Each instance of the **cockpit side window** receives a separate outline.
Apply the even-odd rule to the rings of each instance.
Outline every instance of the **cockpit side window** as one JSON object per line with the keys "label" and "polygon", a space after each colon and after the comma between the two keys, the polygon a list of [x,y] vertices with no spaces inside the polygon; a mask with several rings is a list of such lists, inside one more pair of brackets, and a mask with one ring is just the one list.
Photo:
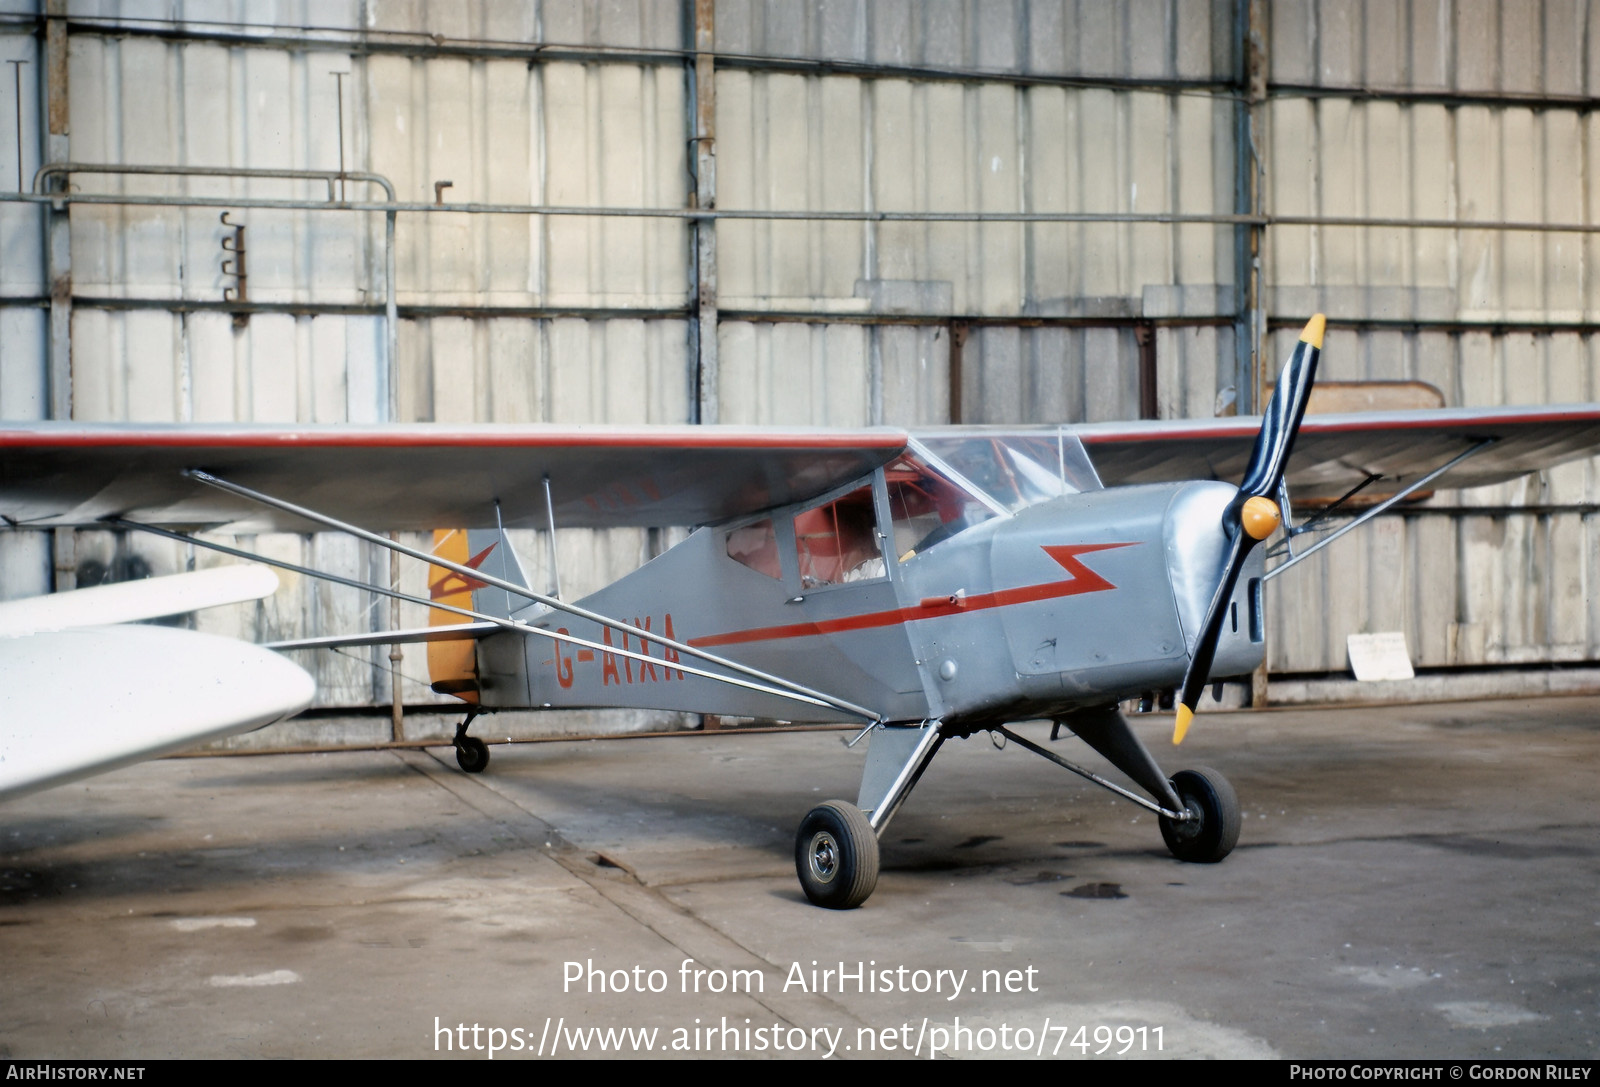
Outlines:
{"label": "cockpit side window", "polygon": [[990,507],[934,469],[919,457],[907,453],[884,470],[893,525],[894,548],[900,562],[904,562],[951,537],[996,515]]}
{"label": "cockpit side window", "polygon": [[872,486],[868,483],[833,501],[800,513],[795,517],[794,524],[802,587],[807,589],[886,577],[886,571],[878,538]]}
{"label": "cockpit side window", "polygon": [[735,529],[728,534],[726,541],[726,551],[729,557],[750,568],[773,579],[782,579],[780,557],[772,519],[768,518]]}

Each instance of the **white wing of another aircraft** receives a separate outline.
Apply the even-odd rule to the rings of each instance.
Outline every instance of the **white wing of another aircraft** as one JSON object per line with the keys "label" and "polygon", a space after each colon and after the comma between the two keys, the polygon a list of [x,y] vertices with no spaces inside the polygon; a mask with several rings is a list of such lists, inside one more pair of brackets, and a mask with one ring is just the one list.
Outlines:
{"label": "white wing of another aircraft", "polygon": [[246,564],[87,588],[0,603],[0,638],[90,626],[105,626],[184,614],[201,609],[264,598],[276,591],[279,582],[276,574],[265,566]]}
{"label": "white wing of another aircraft", "polygon": [[308,673],[275,653],[241,641],[163,626],[117,625],[269,596],[279,584],[275,573],[249,564],[72,591],[0,604],[0,688],[7,692],[0,728],[0,800],[47,788],[287,718],[309,704],[316,690]]}

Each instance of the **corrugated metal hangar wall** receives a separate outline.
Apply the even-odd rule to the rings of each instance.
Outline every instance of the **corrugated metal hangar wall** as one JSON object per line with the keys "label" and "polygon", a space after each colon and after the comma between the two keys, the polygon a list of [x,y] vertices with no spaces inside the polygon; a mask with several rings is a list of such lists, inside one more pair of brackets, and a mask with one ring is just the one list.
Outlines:
{"label": "corrugated metal hangar wall", "polygon": [[[0,417],[92,420],[769,422],[791,424],[1068,422],[1254,411],[1302,321],[1318,308],[1330,315],[1324,379],[1421,379],[1461,405],[1600,399],[1592,164],[1600,9],[1579,0],[827,0],[537,0],[464,4],[439,0],[0,0],[0,136],[0,246]],[[1273,585],[1270,671],[1291,677],[1343,671],[1346,633],[1402,629],[1421,668],[1465,667],[1479,690],[1498,666],[1593,662],[1600,653],[1592,466],[1580,463],[1489,493],[1445,494],[1374,524]],[[26,595],[143,563],[161,573],[212,560],[151,540],[0,534],[0,596]],[[389,607],[352,590],[292,581],[267,605],[201,621],[249,637],[383,628]],[[670,542],[670,533],[560,533],[566,587],[594,588]],[[325,656],[315,663],[324,706],[384,705],[392,696],[382,657]],[[260,536],[247,545],[354,576],[387,578],[389,563],[346,539]],[[406,702],[438,701],[419,682],[406,683]],[[98,164],[45,175],[45,163]]]}

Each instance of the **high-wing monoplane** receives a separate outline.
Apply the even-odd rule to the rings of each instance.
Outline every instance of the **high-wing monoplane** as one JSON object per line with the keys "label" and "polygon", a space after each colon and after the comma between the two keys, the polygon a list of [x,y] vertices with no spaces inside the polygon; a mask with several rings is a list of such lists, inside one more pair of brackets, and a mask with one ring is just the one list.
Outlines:
{"label": "high-wing monoplane", "polygon": [[[1269,572],[1262,542],[1304,540],[1289,493],[1388,496],[1339,528],[1340,533],[1427,487],[1492,484],[1592,451],[1600,442],[1600,405],[1304,417],[1324,336],[1321,316],[1307,324],[1262,418],[1041,428],[835,431],[714,427],[366,427],[294,428],[38,424],[0,429],[0,513],[17,528],[72,525],[145,530],[340,582],[333,575],[251,555],[184,532],[227,525],[238,531],[335,529],[433,564],[430,627],[277,643],[282,650],[400,641],[428,642],[432,685],[468,704],[453,743],[464,771],[483,771],[489,749],[468,731],[477,714],[515,707],[634,707],[792,721],[859,721],[868,746],[857,800],[824,802],[801,819],[794,850],[805,895],[823,907],[852,908],[868,898],[878,878],[878,839],[946,739],[991,730],[1157,813],[1167,847],[1183,861],[1218,862],[1236,845],[1240,804],[1219,771],[1198,767],[1167,776],[1117,708],[1122,701],[1173,690],[1180,742],[1210,681],[1251,672],[1264,659],[1263,583],[1329,540],[1293,551]],[[624,578],[576,603],[530,585],[507,530],[630,525],[694,527],[686,539]],[[1098,751],[1143,794],[1071,762],[1009,726],[1046,718]],[[404,546],[381,532],[436,530],[433,551]],[[346,582],[391,597],[396,589]]]}

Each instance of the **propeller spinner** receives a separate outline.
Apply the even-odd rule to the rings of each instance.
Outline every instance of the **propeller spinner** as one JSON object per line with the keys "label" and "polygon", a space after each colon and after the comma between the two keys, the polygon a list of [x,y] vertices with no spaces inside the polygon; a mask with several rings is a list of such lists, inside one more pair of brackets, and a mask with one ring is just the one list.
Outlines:
{"label": "propeller spinner", "polygon": [[1178,699],[1173,744],[1183,741],[1210,673],[1225,614],[1249,550],[1272,534],[1281,522],[1281,511],[1269,496],[1277,493],[1304,414],[1314,380],[1326,325],[1325,315],[1317,314],[1307,323],[1296,346],[1286,364],[1270,400],[1239,491],[1223,513],[1223,524],[1231,539],[1217,589],[1210,604]]}

